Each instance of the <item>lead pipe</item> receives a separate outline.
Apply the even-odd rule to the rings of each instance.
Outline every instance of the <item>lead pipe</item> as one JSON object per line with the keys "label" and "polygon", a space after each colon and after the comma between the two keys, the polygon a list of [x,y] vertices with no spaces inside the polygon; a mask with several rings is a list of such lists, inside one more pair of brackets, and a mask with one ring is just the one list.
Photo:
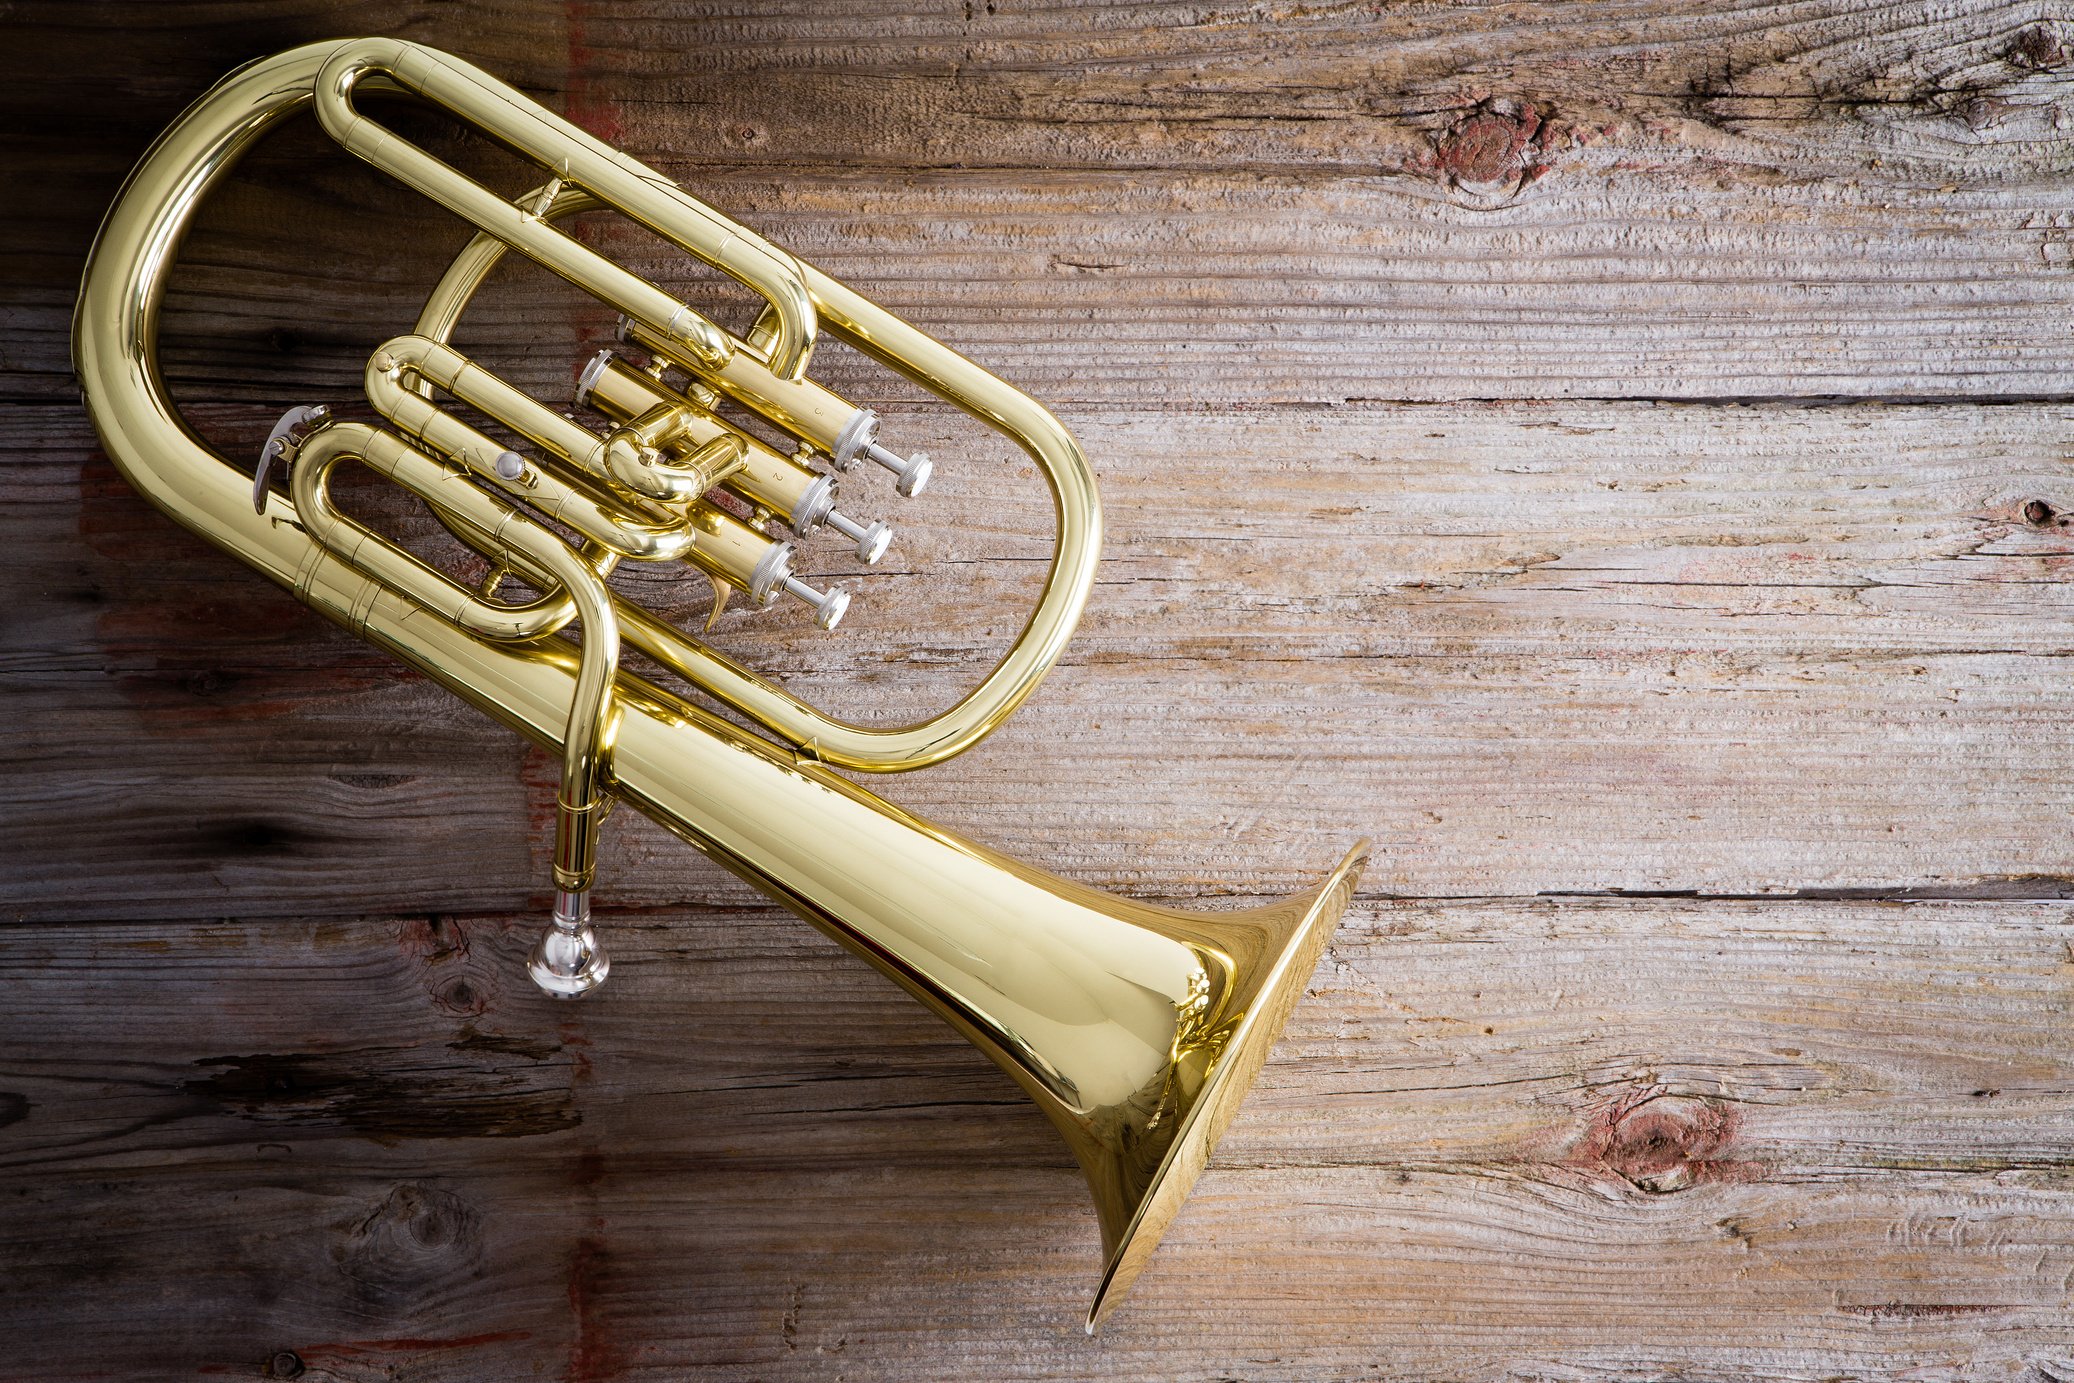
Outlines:
{"label": "lead pipe", "polygon": [[329,475],[338,462],[353,456],[441,511],[450,512],[548,574],[575,603],[584,634],[563,742],[562,780],[558,793],[554,871],[558,889],[587,891],[595,871],[597,828],[606,799],[603,787],[610,755],[613,683],[617,670],[620,631],[610,595],[603,582],[561,538],[479,488],[465,471],[432,459],[389,433],[355,423],[335,423],[312,435],[297,453],[290,477],[298,512],[315,542],[364,573],[473,632],[504,641],[534,638],[545,632],[541,613],[551,605],[546,596],[522,606],[508,606],[482,598],[337,510],[329,498]]}

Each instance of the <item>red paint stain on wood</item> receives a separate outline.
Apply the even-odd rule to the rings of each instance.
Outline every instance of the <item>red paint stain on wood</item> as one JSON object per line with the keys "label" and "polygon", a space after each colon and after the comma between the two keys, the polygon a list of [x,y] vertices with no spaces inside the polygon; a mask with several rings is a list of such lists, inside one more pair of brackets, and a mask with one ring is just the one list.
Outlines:
{"label": "red paint stain on wood", "polygon": [[1871,1304],[1844,1304],[1837,1308],[1841,1313],[1876,1320],[1941,1320],[1975,1315],[2004,1313],[2025,1310],[2023,1306],[2011,1304],[1923,1304],[1890,1302]]}
{"label": "red paint stain on wood", "polygon": [[609,1254],[601,1238],[589,1235],[579,1240],[572,1253],[569,1271],[568,1298],[575,1322],[576,1334],[571,1350],[565,1383],[603,1383],[625,1372],[626,1358],[612,1339],[601,1301],[604,1277],[609,1267]]}
{"label": "red paint stain on wood", "polygon": [[398,943],[407,955],[427,965],[467,958],[470,950],[468,925],[459,919],[439,916],[405,920],[397,926]]}
{"label": "red paint stain on wood", "polygon": [[604,1160],[601,1153],[594,1148],[583,1152],[578,1156],[572,1175],[572,1185],[580,1189],[594,1187],[602,1180],[604,1172]]}
{"label": "red paint stain on wood", "polygon": [[551,840],[560,789],[562,757],[528,741],[521,757],[519,772],[524,794],[526,821],[539,867],[545,869],[551,850]]}
{"label": "red paint stain on wood", "polygon": [[[589,1211],[588,1231],[573,1247],[568,1270],[568,1297],[575,1328],[565,1383],[598,1383],[617,1376],[627,1367],[624,1353],[614,1340],[601,1301],[610,1256],[604,1235],[605,1217],[599,1212],[598,1188],[607,1173],[603,1153],[595,1144],[581,1148],[569,1169],[570,1184]],[[569,1077],[572,1098],[592,1080],[593,1068],[588,1052],[591,1044],[578,1017],[572,1016],[558,1024],[558,1034],[571,1063]]]}
{"label": "red paint stain on wood", "polygon": [[571,1059],[571,1088],[588,1083],[593,1073],[593,1065],[588,1053],[591,1042],[583,1030],[579,1019],[567,1019],[558,1025],[557,1033],[564,1049]]}
{"label": "red paint stain on wood", "polygon": [[1431,170],[1449,184],[1472,190],[1514,192],[1539,177],[1549,166],[1548,157],[1558,130],[1533,103],[1500,98],[1487,101],[1435,139]]}
{"label": "red paint stain on wood", "polygon": [[105,455],[96,452],[79,468],[77,533],[88,556],[88,592],[95,605],[92,639],[108,676],[148,732],[158,738],[184,738],[246,731],[253,721],[282,717],[414,675],[377,650],[326,632],[328,622],[209,543],[184,530],[133,491]]}
{"label": "red paint stain on wood", "polygon": [[595,54],[589,42],[588,34],[591,5],[585,0],[568,0],[565,9],[568,82],[564,116],[606,143],[617,145],[623,137],[624,125],[617,104],[593,78]]}
{"label": "red paint stain on wood", "polygon": [[[610,81],[597,81],[597,53],[590,41],[592,5],[586,0],[567,0],[564,8],[566,91],[563,115],[600,140],[617,147],[623,142],[626,127]],[[570,364],[569,377],[572,387],[595,346],[612,343],[616,334],[616,314],[600,304],[578,310],[573,324],[580,349]],[[565,230],[578,242],[598,249],[600,220],[593,216],[577,216],[563,223]]]}
{"label": "red paint stain on wood", "polygon": [[543,921],[553,902],[552,858],[556,818],[561,785],[562,759],[559,752],[551,752],[527,740],[522,747],[518,772],[522,796],[529,876],[535,888],[534,905],[542,915]]}

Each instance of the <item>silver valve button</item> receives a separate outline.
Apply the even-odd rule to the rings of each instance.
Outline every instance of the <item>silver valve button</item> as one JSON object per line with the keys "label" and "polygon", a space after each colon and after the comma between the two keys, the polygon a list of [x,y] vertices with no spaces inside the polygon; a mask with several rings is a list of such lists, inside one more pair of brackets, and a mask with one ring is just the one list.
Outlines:
{"label": "silver valve button", "polygon": [[833,588],[824,593],[789,575],[784,578],[782,589],[812,607],[815,612],[815,622],[822,630],[834,630],[846,612],[851,597],[845,589]]}
{"label": "silver valve button", "polygon": [[870,408],[859,408],[851,415],[829,449],[829,460],[838,471],[848,471],[864,450],[876,437],[879,425],[877,415]]}
{"label": "silver valve button", "polygon": [[874,565],[886,554],[893,532],[884,520],[874,520],[862,525],[837,510],[830,509],[823,520],[827,525],[851,540],[855,545],[856,556],[867,565]]}
{"label": "silver valve button", "polygon": [[864,454],[896,476],[896,489],[903,497],[914,497],[926,486],[933,472],[933,465],[926,453],[918,452],[905,459],[873,442],[865,445]]}

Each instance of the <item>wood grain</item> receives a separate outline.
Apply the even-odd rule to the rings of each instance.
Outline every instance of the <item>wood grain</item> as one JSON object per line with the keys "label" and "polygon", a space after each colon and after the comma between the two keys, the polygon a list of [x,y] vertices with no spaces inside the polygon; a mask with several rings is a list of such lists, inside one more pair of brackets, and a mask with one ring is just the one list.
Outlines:
{"label": "wood grain", "polygon": [[[92,228],[133,158],[198,88],[251,54],[356,28],[434,42],[497,70],[1050,399],[1122,404],[1181,398],[1324,402],[1366,398],[2068,395],[2073,389],[2060,336],[2071,305],[2066,69],[2074,28],[2056,14],[2006,3],[1719,5],[1625,2],[1611,5],[1123,6],[1039,10],[800,3],[681,13],[649,5],[499,6],[512,22],[386,4],[278,6],[245,24],[145,6],[115,52],[60,5],[24,5],[47,54],[0,95],[20,174],[53,203],[15,226],[12,397],[63,398],[70,292]],[[209,399],[272,399],[260,367],[333,391],[353,390],[366,350],[407,319],[453,243],[402,191],[334,158],[304,129],[255,163],[270,200],[232,199],[204,218],[181,276],[170,368]],[[536,299],[516,296],[484,319],[493,338],[520,342],[540,319]],[[82,63],[109,77],[111,95],[83,113],[69,97]],[[634,263],[672,281],[685,272],[648,249]]]}
{"label": "wood grain", "polygon": [[[1812,1358],[1843,1374],[1946,1368],[1977,1377],[2064,1363],[2069,1224],[2068,904],[1522,900],[1361,906],[1343,927],[1275,1060],[1126,1313],[1095,1343],[1080,1339],[1072,1315],[1093,1281],[1095,1235],[1070,1159],[1004,1078],[887,984],[787,917],[764,909],[660,909],[610,919],[621,964],[597,1005],[551,1009],[528,994],[519,968],[530,929],[493,918],[132,924],[12,940],[17,999],[7,1011],[10,1213],[0,1224],[10,1307],[50,1327],[16,1346],[23,1377],[61,1368],[82,1331],[121,1377],[249,1375],[278,1350],[293,1350],[318,1377],[460,1379],[491,1376],[845,1378],[1427,1378],[1440,1374],[1801,1376]],[[87,1055],[38,1040],[74,1021],[84,1001],[106,1016]]]}
{"label": "wood grain", "polygon": [[[2074,393],[2065,346],[2074,16],[2037,4],[1855,0],[1376,5],[888,3],[72,4],[29,0],[0,55],[0,137],[26,214],[0,220],[0,967],[0,1378],[1149,1380],[2074,1378],[2073,870],[2068,821]],[[395,33],[478,61],[1038,393],[1087,445],[1108,501],[1104,575],[1068,658],[1006,730],[951,766],[874,785],[925,816],[1091,885],[1213,909],[1298,889],[1363,833],[1377,860],[1275,1057],[1126,1311],[1092,1343],[1076,1327],[1097,1267],[1094,1218],[1064,1149],[997,1071],[881,979],[629,813],[610,824],[600,894],[616,971],[596,1004],[550,1006],[521,966],[543,902],[554,765],[166,521],[122,485],[76,406],[66,349],[73,289],[95,224],[147,142],[223,71],[262,53],[345,32]],[[286,403],[354,404],[365,353],[405,326],[461,233],[300,127],[253,157],[189,238],[165,323],[169,377],[210,442],[243,457]],[[1028,468],[961,419],[830,347],[816,368],[940,463],[924,500],[865,491],[900,541],[869,577],[817,547],[809,571],[858,585],[842,635],[737,612],[717,639],[797,692],[858,718],[897,721],[949,702],[1007,647],[1038,581],[1051,513]],[[462,343],[555,401],[610,319],[536,274],[506,273],[483,295]],[[436,119],[394,111],[399,126],[498,187],[523,185],[508,157]],[[726,315],[742,305],[609,221],[583,235]],[[425,547],[425,519],[364,485],[348,503]],[[698,592],[653,570],[626,585],[684,619]]]}
{"label": "wood grain", "polygon": [[[1112,515],[1101,584],[1067,661],[1010,727],[964,760],[879,787],[941,823],[1104,888],[1203,895],[1293,892],[1364,833],[1380,843],[1369,887],[1403,896],[1655,891],[2057,897],[2074,877],[2064,829],[2074,616],[2062,594],[2074,493],[2063,459],[2074,416],[2058,408],[1503,406],[1068,414],[1098,462]],[[486,910],[538,903],[553,767],[431,686],[398,679],[385,660],[160,520],[99,461],[55,448],[6,472],[20,488],[3,510],[46,584],[19,583],[5,667],[42,731],[15,743],[10,835],[31,857],[72,861],[23,885],[16,910],[47,918],[213,917],[240,894],[301,915],[375,913],[405,896],[423,908]],[[856,583],[855,613],[835,637],[781,613],[729,615],[721,643],[805,696],[859,717],[899,720],[946,704],[999,656],[1033,594],[1049,505],[1025,471],[978,448],[923,499],[891,510],[902,539],[885,569],[861,575],[825,547],[809,568]],[[629,820],[608,830],[607,889],[629,903],[682,903],[730,886],[662,834]],[[703,599],[697,580],[654,571],[636,577],[648,603],[690,619]],[[947,459],[974,430],[919,412],[899,417],[901,431]],[[204,413],[211,435],[257,444],[267,417]],[[123,827],[75,839],[81,811]],[[132,772],[141,736],[154,757],[143,781]]]}

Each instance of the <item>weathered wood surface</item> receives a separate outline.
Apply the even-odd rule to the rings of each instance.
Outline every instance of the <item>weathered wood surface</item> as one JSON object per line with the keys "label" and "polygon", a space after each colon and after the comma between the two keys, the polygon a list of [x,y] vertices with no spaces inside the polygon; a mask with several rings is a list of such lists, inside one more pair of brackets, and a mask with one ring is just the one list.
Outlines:
{"label": "weathered wood surface", "polygon": [[[22,212],[0,228],[0,670],[6,906],[0,925],[0,1377],[1211,1379],[2074,1377],[2073,897],[2069,438],[2070,16],[2050,6],[1981,4],[1233,6],[661,5],[16,5],[0,117]],[[358,30],[433,41],[503,74],[1040,393],[1095,456],[1111,515],[1103,582],[1067,661],[1007,730],[955,764],[881,785],[920,813],[1089,884],[1213,907],[1297,888],[1358,833],[1380,847],[1360,899],[1256,1092],[1128,1308],[1095,1343],[1074,1326],[1094,1273],[1095,1227],[1065,1154],[1004,1078],[877,977],[636,818],[612,821],[602,889],[619,962],[606,995],[577,1010],[536,1000],[520,962],[543,897],[550,763],[160,518],[122,485],[72,402],[64,336],[91,228],[149,138],[223,70],[289,44]],[[365,351],[407,322],[460,232],[292,129],[207,213],[189,245],[167,326],[170,370],[207,436],[242,456],[286,402],[351,400]],[[832,640],[785,619],[729,616],[724,646],[842,712],[895,719],[947,702],[1006,646],[1037,579],[1049,508],[1020,463],[831,349],[823,365],[942,463],[924,502],[883,501],[902,542]],[[515,274],[471,318],[469,345],[551,395],[609,325],[599,311]],[[603,225],[585,233],[675,283],[686,273]],[[480,142],[443,138],[442,151],[516,187]],[[696,593],[648,576],[655,603],[688,614]]]}
{"label": "weathered wood surface", "polygon": [[533,1001],[519,972],[530,929],[496,919],[112,925],[19,939],[11,1022],[24,1035],[75,1031],[84,1003],[104,1018],[86,1046],[22,1042],[8,1085],[29,1110],[6,1145],[8,1306],[41,1328],[15,1338],[21,1376],[55,1376],[93,1346],[129,1376],[247,1375],[283,1349],[326,1378],[572,1377],[1130,1378],[1730,1375],[1790,1378],[1949,1369],[1992,1378],[2065,1359],[2074,1222],[2068,1215],[2068,909],[2064,904],[1519,901],[1365,904],[1349,918],[1254,1098],[1126,1314],[1095,1343],[1078,1335],[1095,1227],[1049,1130],[973,1052],[836,948],[772,911],[666,909],[614,918],[620,958],[610,1002],[570,1012]]}
{"label": "weathered wood surface", "polygon": [[[84,232],[154,132],[227,66],[292,43],[361,29],[432,41],[493,67],[1054,401],[1148,403],[1176,397],[1321,402],[1366,398],[2068,394],[2074,387],[2062,334],[2074,300],[2068,64],[2074,33],[2052,7],[1988,3],[1731,5],[1673,3],[1369,6],[1149,5],[1035,10],[805,1],[747,7],[584,4],[429,11],[409,5],[94,6],[47,0],[11,10],[33,35],[0,102],[20,183],[65,199],[63,222],[11,226],[28,289],[12,334],[15,396],[69,397],[61,349]],[[366,349],[408,317],[452,242],[427,233],[417,202],[329,156],[305,130],[258,160],[252,176],[276,195],[230,199],[197,238],[176,304],[190,309],[172,368],[216,396],[273,400],[286,363],[335,392],[355,390]],[[484,315],[489,335],[524,341],[540,320],[534,300],[515,297]],[[308,309],[326,291],[369,305],[364,315]],[[339,216],[340,198],[378,205],[372,221]]]}
{"label": "weathered wood surface", "polygon": [[[909,808],[1106,888],[1260,895],[1296,890],[1358,833],[1379,841],[1369,887],[1403,896],[1659,890],[2041,896],[2074,890],[2074,843],[2064,829],[2074,611],[2058,578],[2074,561],[2074,477],[2063,461],[2074,413],[2062,407],[1713,408],[1526,404],[1253,413],[1075,413],[1112,510],[1102,582],[1065,663],[1002,735],[952,765],[881,784]],[[62,448],[19,435],[6,543],[42,576],[13,594],[7,664],[46,731],[19,746],[16,842],[27,858],[92,861],[85,870],[40,870],[16,896],[40,915],[81,920],[220,915],[241,897],[297,914],[518,907],[539,896],[553,765],[428,683],[402,684],[385,656],[328,627],[151,512],[68,424]],[[729,614],[722,643],[808,698],[854,714],[902,719],[946,704],[999,656],[1033,593],[1049,500],[1017,469],[947,467],[939,487],[893,512],[903,536],[835,638],[785,615]],[[715,887],[706,864],[631,819],[608,827],[610,895],[639,905],[695,902]],[[271,417],[247,410],[201,414],[211,435],[255,446]],[[697,581],[651,574],[654,603],[691,618],[704,597]],[[903,429],[946,459],[969,429],[907,413]],[[76,841],[80,812],[122,816],[123,837]],[[151,745],[154,772],[134,774],[138,742]],[[852,577],[835,554],[816,568]]]}

